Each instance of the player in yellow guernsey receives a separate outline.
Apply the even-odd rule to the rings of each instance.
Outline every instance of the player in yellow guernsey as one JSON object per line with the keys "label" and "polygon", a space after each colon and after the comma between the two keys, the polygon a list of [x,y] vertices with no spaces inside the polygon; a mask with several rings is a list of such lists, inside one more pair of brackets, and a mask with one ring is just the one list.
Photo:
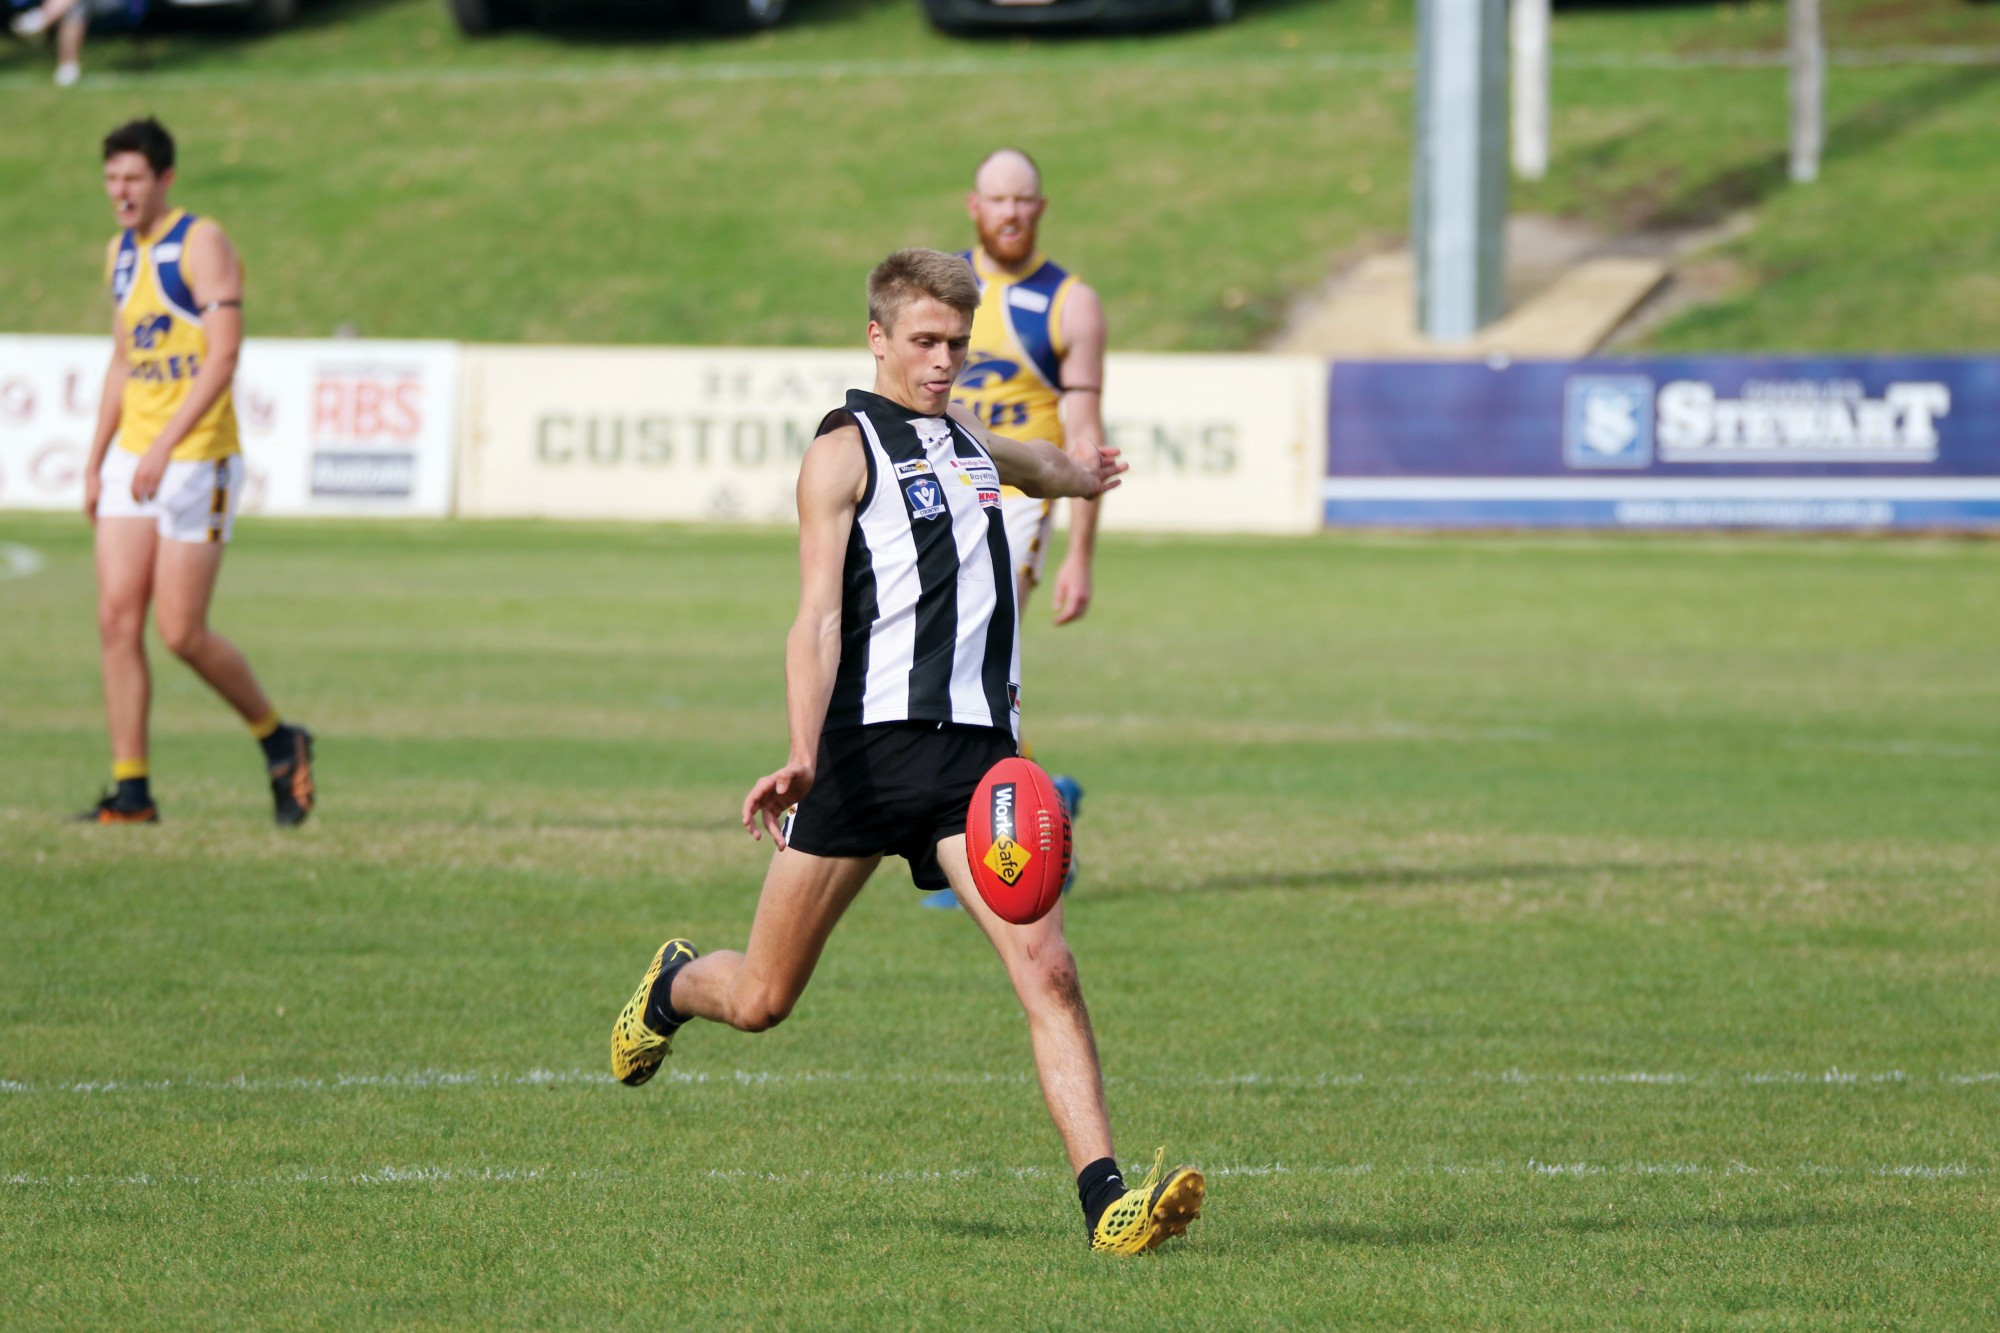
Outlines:
{"label": "player in yellow guernsey", "polygon": [[[974,320],[971,349],[952,398],[997,433],[1095,452],[1104,442],[1101,411],[1106,334],[1102,305],[1094,289],[1043,256],[1038,248],[1038,224],[1046,208],[1038,168],[1025,152],[1005,147],[989,155],[978,168],[966,205],[978,235],[978,247],[965,253],[981,286],[982,302]],[[1084,615],[1092,596],[1092,564],[1100,499],[1072,501],[1069,548],[1053,586],[1055,624],[1066,624]],[[1003,505],[1022,607],[1030,590],[1039,584],[1053,519],[1053,503],[1006,491]]]}
{"label": "player in yellow guernsey", "polygon": [[[964,253],[980,285],[981,303],[974,319],[970,351],[952,398],[994,432],[1020,439],[1043,439],[1090,458],[1104,443],[1101,409],[1106,340],[1104,312],[1095,290],[1044,256],[1038,248],[1039,223],[1047,205],[1037,164],[1022,150],[1001,147],[978,166],[965,206],[977,232],[978,247]],[[1101,498],[1071,500],[1068,550],[1053,584],[1054,624],[1069,624],[1085,614],[1092,598],[1092,566]],[[1053,502],[1003,489],[1003,511],[1016,581],[1017,603],[1024,611],[1032,590],[1039,584],[1053,526]],[[1073,817],[1080,810],[1082,789],[1073,777],[1058,775],[1053,779]],[[948,909],[957,905],[947,890],[925,897],[927,906]]]}
{"label": "player in yellow guernsey", "polygon": [[114,340],[85,479],[85,510],[94,525],[103,680],[112,745],[114,789],[80,819],[98,823],[154,823],[160,817],[150,790],[148,724],[151,685],[143,634],[149,605],[162,641],[241,714],[262,747],[279,825],[301,824],[313,807],[312,738],[305,728],[283,724],[239,649],[207,626],[208,608],[241,491],[243,470],[231,388],[242,337],[243,268],[221,227],[170,205],[175,145],[164,127],[151,118],[121,126],[104,141],[104,184],[122,231],[110,244],[107,265],[114,306]]}

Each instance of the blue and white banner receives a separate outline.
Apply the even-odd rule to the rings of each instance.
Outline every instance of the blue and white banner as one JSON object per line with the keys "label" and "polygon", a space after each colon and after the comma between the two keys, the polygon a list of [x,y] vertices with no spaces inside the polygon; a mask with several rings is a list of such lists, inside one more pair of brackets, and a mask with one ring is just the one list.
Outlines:
{"label": "blue and white banner", "polygon": [[1341,362],[1330,373],[1325,519],[1331,525],[1626,527],[2000,527],[2000,357],[1870,358],[1689,357],[1625,361],[1465,362]]}

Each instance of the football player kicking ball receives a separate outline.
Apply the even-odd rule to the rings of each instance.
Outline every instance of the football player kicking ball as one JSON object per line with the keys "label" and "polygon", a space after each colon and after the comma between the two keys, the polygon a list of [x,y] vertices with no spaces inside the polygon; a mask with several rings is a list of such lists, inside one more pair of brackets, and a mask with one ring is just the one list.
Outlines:
{"label": "football player kicking ball", "polygon": [[1003,483],[1040,496],[1097,497],[1126,469],[1113,450],[1089,450],[1076,459],[1048,444],[998,438],[948,403],[967,350],[979,290],[964,260],[932,250],[900,250],[870,273],[868,340],[878,366],[874,393],[855,391],[823,422],[799,476],[801,597],[785,650],[790,754],[784,766],[753,784],[741,812],[753,839],[768,829],[776,846],[744,951],[701,954],[685,939],[664,943],[613,1029],[612,1071],[635,1087],[657,1072],[682,1024],[699,1017],[756,1033],[783,1021],[798,1000],[833,929],[886,853],[907,858],[919,888],[951,887],[1000,955],[1027,1016],[1041,1089],[1072,1164],[1092,1248],[1135,1255],[1184,1230],[1200,1214],[1205,1182],[1192,1168],[1154,1169],[1137,1189],[1126,1187],[1116,1165],[1092,1028],[1057,908],[1027,927],[1002,922],[977,894],[966,851],[967,802],[988,767],[1017,750],[1019,621],[999,495]]}

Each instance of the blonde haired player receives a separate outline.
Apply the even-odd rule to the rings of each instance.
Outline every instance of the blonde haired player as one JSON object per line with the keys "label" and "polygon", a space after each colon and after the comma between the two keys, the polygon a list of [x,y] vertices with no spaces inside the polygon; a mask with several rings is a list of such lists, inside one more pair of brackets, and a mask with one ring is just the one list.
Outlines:
{"label": "blonde haired player", "polygon": [[104,185],[123,232],[110,243],[107,261],[114,304],[114,343],[85,476],[85,512],[94,525],[103,680],[112,745],[114,789],[80,819],[105,824],[154,823],[160,818],[150,790],[148,727],[151,685],[143,635],[149,605],[162,640],[243,717],[263,749],[279,825],[299,825],[313,809],[312,737],[304,728],[283,724],[240,651],[206,624],[209,605],[244,480],[231,386],[242,338],[243,267],[221,227],[170,205],[175,148],[167,129],[150,118],[122,125],[103,141]]}
{"label": "blonde haired player", "polygon": [[1183,1231],[1202,1211],[1204,1178],[1189,1166],[1163,1170],[1163,1152],[1142,1184],[1127,1188],[1115,1159],[1097,1049],[1074,958],[1062,934],[1062,905],[1025,927],[1004,922],[979,898],[966,852],[967,803],[987,769],[1016,750],[1020,650],[1017,615],[999,505],[1003,482],[1038,495],[1097,496],[1125,470],[1114,451],[1064,450],[994,435],[950,406],[951,386],[965,358],[978,293],[963,262],[934,250],[899,250],[870,273],[868,341],[878,368],[873,392],[854,391],[824,420],[804,459],[797,486],[801,585],[797,616],[786,642],[785,692],[790,741],[787,763],[755,782],[742,804],[741,821],[755,838],[767,827],[776,845],[743,950],[701,954],[684,938],[663,943],[612,1030],[612,1073],[634,1087],[654,1077],[683,1025],[698,1017],[755,1034],[785,1020],[805,990],[833,930],[886,854],[904,856],[919,887],[951,886],[1001,958],[1026,1016],[1043,1098],[1070,1160],[1092,1250],[1136,1255]]}
{"label": "blonde haired player", "polygon": [[[1099,295],[1079,278],[1045,257],[1038,248],[1039,223],[1047,207],[1038,166],[1024,150],[1000,147],[979,163],[965,209],[977,231],[978,246],[961,254],[972,267],[982,292],[967,360],[952,400],[996,434],[1094,450],[1105,444],[1100,405],[1105,371],[1106,325]],[[1066,625],[1085,615],[1093,595],[1093,560],[1101,497],[1071,499],[1068,549],[1053,583],[1054,624]],[[1002,496],[1019,604],[1024,609],[1041,576],[1053,527],[1054,502],[1007,488]],[[1081,810],[1082,787],[1072,776],[1058,775],[1053,779],[1073,817]],[[926,906],[951,909],[957,902],[941,891],[924,899]],[[1064,891],[1075,881],[1075,862]]]}

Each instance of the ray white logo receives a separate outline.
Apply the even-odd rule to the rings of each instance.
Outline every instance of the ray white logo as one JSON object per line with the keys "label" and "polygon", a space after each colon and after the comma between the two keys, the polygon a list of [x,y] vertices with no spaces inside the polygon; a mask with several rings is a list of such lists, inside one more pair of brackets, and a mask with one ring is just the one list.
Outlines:
{"label": "ray white logo", "polygon": [[1949,386],[1936,382],[1890,383],[1878,399],[1853,380],[1747,381],[1739,398],[1719,397],[1710,383],[1673,380],[1660,389],[1657,400],[1658,457],[1667,462],[1881,462],[1926,463],[1937,459],[1939,442],[1936,422],[1951,412]]}

